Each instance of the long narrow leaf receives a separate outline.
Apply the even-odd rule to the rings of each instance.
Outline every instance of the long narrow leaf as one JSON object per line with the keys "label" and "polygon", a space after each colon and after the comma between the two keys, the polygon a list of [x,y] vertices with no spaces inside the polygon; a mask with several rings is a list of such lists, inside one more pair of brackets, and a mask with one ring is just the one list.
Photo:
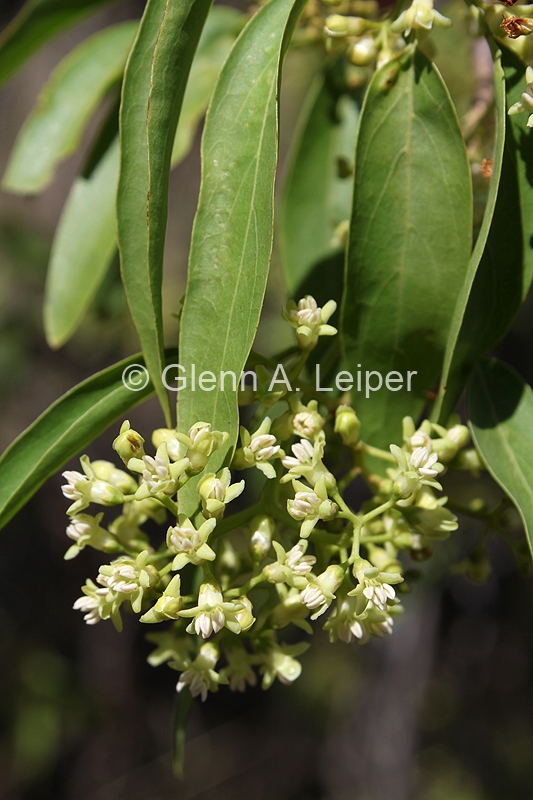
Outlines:
{"label": "long narrow leaf", "polygon": [[[80,384],[59,399],[10,445],[0,459],[0,527],[4,526],[49,477],[129,410],[153,394],[154,388],[148,378],[141,355],[135,355],[100,372]],[[134,388],[145,386],[137,391],[126,388],[122,378],[129,375]]]}
{"label": "long narrow leaf", "polygon": [[93,35],[72,51],[54,71],[39,97],[37,106],[22,127],[11,155],[2,184],[4,190],[26,194],[33,194],[44,190],[52,180],[57,165],[79,147],[87,123],[111,86],[120,80],[137,28],[137,22],[125,22],[107,28]]}
{"label": "long narrow leaf", "polygon": [[190,68],[212,0],[148,0],[137,38],[126,67],[123,86],[120,123],[121,161],[117,200],[118,237],[123,280],[130,309],[141,343],[144,356],[168,423],[171,419],[169,399],[161,377],[164,365],[163,348],[162,300],[161,293],[164,246],[167,216],[169,171],[174,138]]}
{"label": "long narrow leaf", "polygon": [[[441,421],[445,422],[457,403],[472,369],[478,359],[497,343],[508,329],[529,290],[533,276],[533,189],[530,172],[533,155],[533,143],[527,123],[527,114],[509,117],[507,121],[499,190],[484,250],[472,284],[465,309],[465,291],[463,291],[454,322],[455,345],[450,344],[447,356],[447,373],[443,376],[441,394],[442,405],[435,412],[439,412]],[[510,51],[502,46],[502,64],[504,72],[508,107],[520,99],[525,87],[525,65]],[[494,161],[496,171],[501,153],[497,149]],[[501,85],[496,84],[498,104]],[[505,116],[505,103],[499,113]],[[489,203],[495,202],[491,192]],[[503,119],[500,123],[500,132],[504,126]],[[457,325],[460,321],[460,329],[457,334]],[[477,246],[474,255],[479,254]]]}
{"label": "long narrow leaf", "polygon": [[[465,146],[451,99],[436,67],[419,51],[410,48],[379,70],[372,79],[361,114],[356,153],[353,214],[351,222],[342,323],[347,369],[355,376],[362,371],[361,390],[352,394],[366,442],[382,447],[401,440],[401,419],[407,414],[418,417],[441,370],[448,332],[460,288],[468,267],[472,236],[472,195],[470,170]],[[389,389],[386,383],[388,373],[395,382]],[[404,380],[399,385],[398,372]]]}
{"label": "long narrow leaf", "polygon": [[18,14],[0,35],[0,86],[4,83],[43,45],[69,27],[79,22],[102,6],[110,4],[116,0],[28,0]]}
{"label": "long narrow leaf", "polygon": [[[238,380],[246,362],[258,326],[272,251],[273,225],[273,199],[277,160],[278,98],[280,68],[288,41],[305,0],[270,0],[251,20],[237,41],[221,72],[207,116],[202,146],[202,182],[191,247],[187,292],[182,316],[180,337],[181,363],[189,374],[194,363],[197,374],[209,370],[217,377],[217,384],[212,391],[195,391],[190,382],[179,394],[178,415],[180,429],[185,431],[196,421],[204,419],[216,428],[231,433],[227,448],[213,456],[213,470],[227,457],[235,445],[238,432],[237,396],[229,376],[224,388],[219,383],[220,371],[232,371]],[[181,507],[189,510],[195,505],[194,493],[187,484],[180,499]]]}
{"label": "long narrow leaf", "polygon": [[474,440],[491,475],[511,498],[515,504],[523,521],[530,547],[533,553],[533,464],[531,456],[533,449],[533,391],[509,365],[493,360],[479,364],[475,369],[468,384],[467,399],[468,417]]}
{"label": "long narrow leaf", "polygon": [[280,247],[283,268],[289,292],[292,293],[316,265],[340,250],[340,243],[334,239],[338,225],[350,218],[354,182],[349,172],[353,165],[358,112],[355,102],[347,96],[338,97],[330,75],[318,77],[311,89],[303,111],[299,134],[291,158],[282,198],[280,218]]}
{"label": "long narrow leaf", "polygon": [[[116,197],[120,157],[118,145],[113,143],[88,177],[80,177],[75,180],[64,207],[54,240],[47,278],[44,313],[45,330],[49,344],[53,347],[59,347],[69,339],[78,327],[104,278],[112,261],[116,248]],[[173,147],[171,167],[175,167],[189,153],[199,121],[207,106],[220,70],[242,25],[243,15],[228,7],[214,7],[208,18],[191,69]]]}
{"label": "long narrow leaf", "polygon": [[62,214],[53,244],[44,300],[44,322],[47,339],[51,347],[59,347],[72,335],[104,278],[116,250],[115,194],[108,191],[109,186],[116,185],[118,168],[119,148],[117,139],[88,179],[80,178],[76,179]]}

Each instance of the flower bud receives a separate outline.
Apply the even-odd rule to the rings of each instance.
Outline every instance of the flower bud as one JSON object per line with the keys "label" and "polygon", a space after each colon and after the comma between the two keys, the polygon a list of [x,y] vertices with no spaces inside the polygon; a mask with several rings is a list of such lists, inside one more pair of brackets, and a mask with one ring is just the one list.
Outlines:
{"label": "flower bud", "polygon": [[458,453],[453,463],[453,468],[468,470],[474,473],[478,472],[482,469],[484,469],[484,465],[478,453],[475,448],[468,448],[470,449],[463,450]]}
{"label": "flower bud", "polygon": [[125,494],[133,494],[138,488],[138,484],[131,475],[121,470],[116,468],[113,463],[102,460],[98,460],[90,463],[95,476],[99,480],[104,481],[114,486]]}
{"label": "flower bud", "polygon": [[393,484],[393,494],[402,499],[406,499],[409,497],[420,488],[420,480],[415,473],[401,473]]}
{"label": "flower bud", "polygon": [[255,621],[252,611],[252,605],[250,600],[246,596],[242,596],[237,600],[244,607],[240,610],[235,612],[235,616],[240,626],[242,632],[249,630]]}
{"label": "flower bud", "polygon": [[293,423],[294,432],[301,437],[308,439],[313,439],[323,428],[325,421],[323,417],[315,410],[303,411],[298,413],[294,416]]}
{"label": "flower bud", "polygon": [[309,609],[300,601],[300,592],[294,594],[290,594],[285,600],[274,608],[270,616],[270,620],[274,629],[281,629],[297,620],[305,619],[309,613]]}
{"label": "flower bud", "polygon": [[335,426],[334,431],[340,435],[344,444],[348,446],[355,446],[359,441],[359,437],[361,424],[355,412],[351,407],[344,405],[340,405],[336,411]]}
{"label": "flower bud", "polygon": [[327,35],[333,38],[341,38],[349,36],[360,36],[365,31],[367,23],[362,17],[354,17],[344,16],[337,14],[327,16],[325,23],[325,30]]}
{"label": "flower bud", "polygon": [[144,440],[142,436],[131,428],[129,421],[125,420],[121,426],[119,434],[115,439],[112,446],[126,466],[131,458],[137,458],[141,459],[144,455]]}
{"label": "flower bud", "polygon": [[267,516],[256,516],[251,523],[251,530],[252,534],[250,540],[249,548],[253,561],[260,562],[267,555],[270,550],[273,535],[275,531],[275,526],[273,520]]}
{"label": "flower bud", "polygon": [[370,543],[367,547],[369,561],[381,572],[402,574],[402,567],[399,561],[390,555],[385,548],[374,546]]}
{"label": "flower bud", "polygon": [[350,45],[348,52],[348,57],[351,62],[357,66],[367,66],[371,64],[375,61],[377,54],[377,48],[374,39],[370,37],[366,37]]}
{"label": "flower bud", "polygon": [[459,424],[454,426],[448,430],[447,437],[455,444],[458,449],[460,449],[468,444],[470,440],[470,435],[469,431],[467,427]]}

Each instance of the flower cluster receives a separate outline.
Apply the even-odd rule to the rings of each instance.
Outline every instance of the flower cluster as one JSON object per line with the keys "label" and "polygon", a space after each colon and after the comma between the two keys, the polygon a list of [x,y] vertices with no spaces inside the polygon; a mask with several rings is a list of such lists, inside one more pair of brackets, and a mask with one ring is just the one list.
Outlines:
{"label": "flower cluster", "polygon": [[[431,554],[433,542],[448,537],[458,526],[441,493],[440,478],[447,468],[473,468],[468,430],[458,422],[447,428],[425,421],[417,429],[409,416],[403,420],[403,442],[383,452],[364,443],[364,430],[347,396],[340,396],[331,407],[322,406],[316,398],[292,390],[277,397],[271,417],[264,415],[273,402],[258,388],[250,430],[242,426],[239,442],[231,442],[227,433],[213,430],[205,420],[194,424],[186,434],[174,429],[158,429],[152,434],[153,454],[145,452],[145,440],[125,421],[113,445],[127,472],[108,462],[81,458],[82,472],[65,472],[64,495],[71,501],[67,534],[72,543],[65,557],[71,559],[88,547],[113,555],[113,561],[101,566],[95,581],[88,580],[74,606],[91,626],[109,618],[120,630],[124,611],[139,615],[141,623],[165,628],[147,638],[157,646],[148,661],[154,666],[165,663],[180,673],[176,688],[204,699],[223,684],[238,692],[259,682],[267,689],[275,680],[291,684],[303,669],[299,660],[309,643],[287,640],[285,632],[291,625],[310,636],[318,619],[334,641],[363,643],[392,633],[394,620],[403,611],[397,593],[405,589],[408,559],[419,562]],[[298,379],[318,338],[336,332],[327,322],[336,307],[332,301],[321,307],[309,296],[283,310],[285,319],[295,328],[298,346],[286,355],[289,374]],[[345,488],[360,474],[365,478],[374,495],[356,512],[344,499]],[[245,480],[235,481],[234,474],[256,467],[262,490],[256,502],[246,502]],[[83,511],[91,504],[120,507],[120,514],[106,524],[103,510],[93,516]],[[156,546],[142,526],[150,519],[167,528]],[[365,465],[366,452],[383,460],[383,469],[373,474]],[[228,466],[214,470],[211,458],[219,450]],[[228,506],[239,500],[239,509],[228,514]]]}

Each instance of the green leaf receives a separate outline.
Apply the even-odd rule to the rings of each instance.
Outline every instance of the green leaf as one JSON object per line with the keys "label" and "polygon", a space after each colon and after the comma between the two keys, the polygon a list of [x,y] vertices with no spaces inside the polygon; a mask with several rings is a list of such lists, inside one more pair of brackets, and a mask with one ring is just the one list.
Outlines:
{"label": "green leaf", "polygon": [[116,188],[118,173],[119,145],[118,137],[88,179],[79,176],[75,181],[62,213],[53,244],[45,291],[44,310],[44,322],[47,341],[53,347],[58,347],[65,343],[76,329],[105,276],[116,250],[115,193],[108,191],[110,186]]}
{"label": "green leaf", "polygon": [[354,101],[346,95],[339,97],[330,75],[318,77],[311,88],[303,110],[290,161],[282,198],[280,218],[280,250],[288,290],[291,295],[314,267],[340,250],[340,243],[334,239],[338,224],[349,221],[353,191],[353,179],[349,172],[353,167],[353,161],[358,115],[358,110]]}
{"label": "green leaf", "polygon": [[[495,176],[497,177],[504,128],[505,137],[498,193],[495,201],[492,185],[482,230],[472,258],[471,267],[475,273],[475,278],[469,274],[459,300],[451,331],[448,347],[439,403],[435,411],[444,423],[456,406],[471,371],[476,362],[501,339],[508,329],[527,294],[533,278],[533,185],[530,172],[533,161],[533,138],[527,124],[528,114],[508,117],[505,126],[505,103],[501,97],[501,77],[495,81],[500,124],[494,161]],[[502,46],[502,64],[505,76],[507,107],[519,100],[525,88],[525,65],[510,51]],[[487,241],[483,249],[482,233]]]}
{"label": "green leaf", "polygon": [[57,165],[80,146],[85,127],[110,87],[121,79],[128,54],[138,26],[136,22],[125,22],[105,29],[93,35],[72,51],[55,69],[40,95],[36,108],[26,120],[20,132],[11,155],[2,184],[4,190],[25,194],[33,194],[43,191],[53,179]]}
{"label": "green leaf", "polygon": [[192,66],[183,102],[172,153],[172,166],[178,164],[190,151],[199,122],[204,115],[212,95],[215,84],[224,63],[238,34],[243,27],[246,16],[227,6],[216,6],[211,11],[207,19]]}
{"label": "green leaf", "polygon": [[138,354],[116,364],[94,375],[74,388],[55,402],[25,431],[13,442],[0,459],[0,527],[4,526],[8,521],[31,497],[45,481],[125,413],[154,393],[154,388],[145,375],[146,386],[138,391],[132,391],[124,385],[122,377],[126,370],[133,376],[132,367],[138,365],[144,370],[142,356]]}
{"label": "green leaf", "polygon": [[533,550],[533,462],[531,456],[533,449],[533,392],[517,373],[506,364],[493,359],[476,366],[469,381],[467,393],[468,418],[474,441],[490,474],[511,498],[520,513],[531,549]]}
{"label": "green leaf", "polygon": [[21,10],[0,35],[0,86],[4,83],[41,47],[63,31],[79,22],[103,6],[109,4],[115,0],[28,0]]}
{"label": "green leaf", "polygon": [[[218,380],[221,371],[232,371],[239,380],[257,330],[271,257],[273,232],[273,200],[278,150],[278,89],[282,59],[305,0],[270,0],[250,21],[235,44],[223,68],[207,115],[202,145],[202,183],[192,239],[187,290],[180,331],[181,362],[190,378],[193,363],[198,376],[204,371],[212,371],[218,379],[214,391],[195,391],[190,383],[179,393],[178,414],[180,430],[185,431],[198,420],[206,420],[216,429],[229,432],[229,444],[210,459],[210,469],[216,470],[235,447],[239,426],[237,396],[228,378],[224,392]],[[180,507],[194,509],[196,498],[190,481],[180,499]]]}
{"label": "green leaf", "polygon": [[[453,105],[438,71],[421,52],[409,48],[374,74],[361,113],[357,144],[353,212],[350,230],[342,324],[347,369],[354,375],[362,369],[362,391],[353,392],[352,398],[362,423],[362,437],[372,445],[387,448],[391,442],[401,442],[401,420],[406,414],[418,418],[440,372],[448,333],[459,290],[467,271],[472,241],[472,193],[469,162]],[[384,387],[366,396],[366,372],[380,372]],[[404,376],[400,391],[388,391],[384,380],[391,370]],[[411,388],[408,392],[408,372],[413,372]],[[378,378],[373,376],[370,385],[377,386]]]}
{"label": "green leaf", "polygon": [[176,129],[190,68],[212,0],[148,0],[136,40],[125,70],[120,119],[121,162],[117,198],[118,237],[123,281],[131,313],[140,339],[145,360],[167,420],[171,425],[170,403],[162,379],[164,365],[161,285],[168,202],[168,187],[171,156]]}
{"label": "green leaf", "polygon": [[[45,329],[49,345],[58,347],[65,343],[76,330],[102,282],[113,259],[116,247],[116,198],[120,157],[118,144],[112,144],[101,160],[97,141],[96,151],[84,169],[84,176],[75,180],[64,208],[55,236],[47,278],[44,313]],[[187,154],[192,144],[197,125],[207,106],[220,70],[242,25],[243,15],[228,7],[214,7],[208,17],[192,66],[174,142],[171,166],[176,166]],[[105,140],[108,127],[112,133],[113,121],[111,114],[98,138]]]}

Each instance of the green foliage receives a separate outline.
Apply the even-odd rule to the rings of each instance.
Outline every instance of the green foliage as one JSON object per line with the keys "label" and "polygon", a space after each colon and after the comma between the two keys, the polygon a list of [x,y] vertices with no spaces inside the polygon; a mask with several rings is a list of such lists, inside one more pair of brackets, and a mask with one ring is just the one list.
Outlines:
{"label": "green foliage", "polygon": [[[62,213],[54,241],[47,279],[44,312],[45,330],[49,344],[55,348],[64,344],[76,330],[107,272],[116,250],[116,197],[120,159],[118,138],[99,156],[93,157],[97,166],[75,180]],[[242,23],[242,15],[232,9],[217,6],[209,15],[194,58],[173,146],[171,167],[176,167],[189,152],[198,123],[207,106],[218,74]],[[104,133],[113,126],[113,109],[109,120],[104,127]]]}
{"label": "green foliage", "polygon": [[[533,187],[530,173],[533,156],[533,143],[525,116],[519,115],[509,117],[506,126],[503,118],[505,106],[500,93],[501,77],[495,79],[498,114],[500,121],[494,159],[493,180],[498,180],[498,171],[501,170],[498,194],[492,184],[482,229],[472,257],[469,278],[459,299],[455,319],[451,331],[443,380],[446,390],[440,416],[443,421],[452,413],[464,388],[467,378],[477,361],[502,338],[527,295],[533,276]],[[520,99],[525,85],[525,67],[515,55],[506,48],[502,48],[502,64],[505,76],[507,109]],[[500,70],[496,61],[497,77]],[[505,143],[501,142],[505,131]],[[456,332],[460,320],[461,328]]]}
{"label": "green foliage", "polygon": [[39,49],[51,39],[105,5],[110,4],[114,0],[28,0],[21,10],[0,36],[0,85],[4,83]]}
{"label": "green foliage", "polygon": [[469,422],[476,445],[489,472],[512,500],[520,514],[532,552],[533,550],[533,463],[531,457],[533,445],[533,392],[515,371],[495,359],[477,365],[469,382],[467,398]]}
{"label": "green foliage", "polygon": [[342,325],[347,367],[354,375],[361,364],[363,370],[375,370],[382,373],[416,371],[411,391],[377,392],[369,398],[358,395],[356,402],[358,414],[367,428],[367,441],[381,447],[401,441],[401,419],[408,414],[418,417],[427,402],[427,394],[438,378],[457,294],[466,273],[471,246],[472,210],[472,189],[465,147],[451,100],[437,70],[421,52],[410,48],[375,73],[363,104],[357,143],[355,185],[347,263]]}
{"label": "green foliage", "polygon": [[[197,374],[209,370],[218,376],[221,370],[233,371],[238,377],[244,367],[257,330],[271,258],[273,234],[273,201],[278,149],[278,88],[281,64],[291,34],[304,4],[302,0],[273,0],[261,9],[241,34],[223,68],[207,116],[202,147],[202,184],[192,239],[187,290],[181,322],[180,341],[181,363],[190,375],[191,365],[195,363]],[[197,419],[208,419],[214,427],[230,432],[228,444],[218,455],[213,468],[218,468],[235,446],[239,427],[237,393],[231,390],[221,391],[219,384],[210,392],[193,392],[190,382],[179,394],[178,417],[180,430],[186,432]],[[182,500],[190,513],[189,503],[198,501],[189,489],[189,499]]]}
{"label": "green foliage", "polygon": [[0,458],[0,527],[4,526],[48,478],[120,417],[152,394],[154,390],[152,384],[148,382],[145,388],[138,391],[132,391],[123,384],[123,372],[133,365],[142,364],[142,356],[136,355],[122,361],[94,375],[68,392],[51,406],[24,432],[13,442]]}
{"label": "green foliage", "polygon": [[164,366],[164,347],[161,294],[164,246],[167,212],[169,170],[175,134],[191,63],[211,4],[210,0],[190,0],[180,3],[163,0],[149,0],[124,75],[120,124],[121,161],[117,198],[118,237],[124,286],[145,359],[168,422],[171,418],[168,396],[161,377]]}
{"label": "green foliage", "polygon": [[4,190],[26,194],[42,192],[51,181],[56,167],[60,161],[78,149],[86,126],[108,90],[122,78],[125,63],[138,26],[136,22],[126,22],[105,29],[93,35],[72,51],[55,70],[39,97],[36,109],[27,119],[16,141],[2,184]]}
{"label": "green foliage", "polygon": [[[189,702],[226,684],[240,690],[261,675],[263,688],[298,678],[306,643],[282,639],[289,624],[309,634],[322,614],[331,641],[362,642],[391,633],[400,605],[393,586],[407,587],[406,558],[418,563],[459,526],[453,510],[485,524],[479,540],[457,570],[478,581],[491,573],[486,537],[494,531],[513,548],[522,567],[524,549],[512,530],[506,504],[515,503],[531,544],[533,391],[507,366],[484,357],[506,332],[529,291],[533,272],[533,67],[524,68],[530,40],[503,38],[529,27],[477,0],[461,11],[456,0],[450,6],[455,26],[427,0],[396,3],[390,13],[365,0],[357,4],[359,16],[306,0],[270,0],[244,13],[203,0],[148,0],[141,20],[108,27],[76,47],[54,71],[18,137],[4,180],[5,189],[31,194],[47,188],[60,161],[80,147],[91,118],[106,97],[110,105],[71,189],[54,237],[43,312],[48,343],[56,348],[70,339],[99,288],[119,246],[122,281],[143,352],[97,374],[61,397],[0,458],[0,526],[4,525],[51,475],[123,414],[156,392],[168,427],[153,430],[152,447],[125,420],[113,445],[125,468],[81,457],[82,472],[66,472],[71,559],[88,546],[113,555],[75,603],[89,624],[111,619],[119,630],[123,605],[147,624],[171,623],[164,633],[154,634],[151,665],[167,662],[180,673],[175,733],[175,768],[180,772]],[[162,288],[170,170],[190,152],[204,113],[199,199],[193,229],[184,302],[170,298],[179,321],[181,372],[167,376]],[[104,2],[32,0],[0,37],[0,82],[14,72],[38,47]],[[289,298],[272,284],[293,342],[274,356],[276,333],[262,354],[254,343],[262,314],[275,239]],[[494,63],[494,106],[481,84],[479,36],[487,36]],[[485,508],[477,478],[486,468],[507,496],[493,509]],[[280,126],[280,111],[312,83],[296,129]],[[292,135],[277,214],[275,206],[280,131]],[[347,501],[354,478],[365,479],[371,498],[355,511]],[[282,97],[282,74],[311,66],[319,77],[300,76]],[[471,431],[453,414],[469,377],[467,404]],[[461,492],[442,490],[441,474],[461,470]],[[122,379],[138,364],[147,366],[145,387]],[[148,520],[165,525],[166,536],[153,541],[142,527]],[[175,422],[166,382],[181,378]],[[256,385],[238,386],[245,368],[255,369]],[[284,59],[290,46],[309,48],[303,59]],[[483,210],[479,232],[473,244],[473,207]],[[435,64],[435,41],[452,96]],[[110,506],[121,506],[120,516],[103,521]],[[96,517],[83,512],[94,503],[105,507]],[[232,515],[225,507],[239,497],[242,507]],[[235,480],[234,471],[257,477]]]}
{"label": "green foliage", "polygon": [[79,176],[75,181],[63,210],[54,241],[47,278],[44,308],[44,321],[47,340],[52,347],[59,347],[68,340],[77,327],[101,283],[116,251],[116,231],[115,198],[118,175],[119,145],[117,138],[88,179]]}
{"label": "green foliage", "polygon": [[[432,412],[432,417],[438,420],[441,416],[445,421],[455,406],[464,387],[458,374],[464,373],[465,364],[460,361],[459,351],[461,347],[460,342],[469,341],[471,347],[475,346],[472,331],[467,330],[467,314],[471,322],[482,310],[478,307],[472,314],[472,303],[476,301],[477,294],[470,296],[479,265],[484,254],[492,224],[498,196],[502,205],[502,196],[499,192],[505,146],[507,121],[505,97],[505,77],[501,63],[501,54],[497,51],[494,62],[494,83],[496,118],[496,137],[494,151],[494,161],[486,207],[481,228],[472,253],[463,285],[458,297],[449,332],[438,398]],[[478,347],[478,353],[482,354],[485,350],[482,345],[480,352]],[[484,305],[480,297],[477,304]]]}
{"label": "green foliage", "polygon": [[[285,182],[280,215],[280,246],[287,288],[291,292],[295,291],[313,268],[321,261],[341,251],[342,245],[336,232],[340,224],[349,221],[353,188],[353,150],[359,113],[355,102],[347,95],[341,96],[335,83],[336,71],[317,78],[311,88],[303,110],[298,132],[295,137],[292,155]],[[315,202],[318,195],[322,202]]]}

